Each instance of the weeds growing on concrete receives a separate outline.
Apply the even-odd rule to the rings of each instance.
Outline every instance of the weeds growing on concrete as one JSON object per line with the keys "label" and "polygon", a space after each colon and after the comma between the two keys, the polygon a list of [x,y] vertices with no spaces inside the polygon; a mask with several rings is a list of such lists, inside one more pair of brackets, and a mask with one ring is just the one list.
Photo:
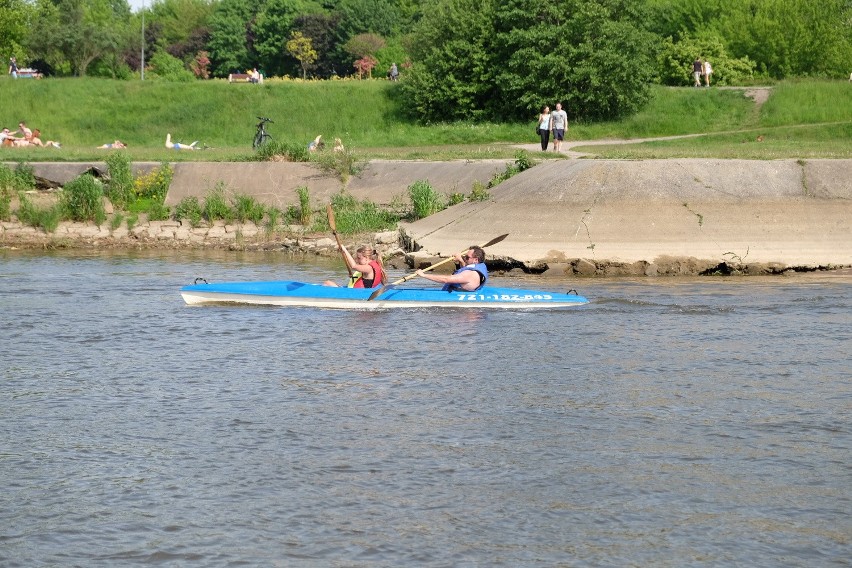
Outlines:
{"label": "weeds growing on concrete", "polygon": [[427,180],[419,180],[408,186],[408,191],[412,206],[412,216],[414,220],[425,218],[446,208],[446,203],[443,195],[435,191],[435,190]]}
{"label": "weeds growing on concrete", "polygon": [[228,203],[225,193],[225,184],[220,182],[206,195],[202,210],[204,218],[211,223],[217,220],[223,220],[229,223],[233,218],[233,212]]}
{"label": "weeds growing on concrete", "polygon": [[[365,232],[385,231],[393,229],[401,218],[392,212],[381,208],[369,200],[358,200],[344,190],[332,196],[331,203],[335,213],[335,219],[338,232],[342,234],[355,234]],[[314,229],[318,231],[328,231],[327,217],[317,214]]]}
{"label": "weeds growing on concrete", "polygon": [[258,225],[261,223],[266,212],[265,207],[257,201],[254,197],[237,193],[232,199],[234,211],[234,219],[241,223],[250,221]]}
{"label": "weeds growing on concrete", "polygon": [[310,198],[308,186],[301,186],[296,189],[299,199],[300,206],[299,213],[299,222],[304,226],[310,225],[312,212],[310,206]]}
{"label": "weeds growing on concrete", "polygon": [[77,222],[91,221],[99,226],[104,222],[106,217],[103,200],[103,183],[92,175],[87,173],[73,180],[64,186],[61,201],[62,206],[70,219]]}
{"label": "weeds growing on concrete", "polygon": [[126,209],[136,196],[134,190],[134,181],[131,169],[131,162],[129,156],[124,152],[119,151],[108,154],[105,160],[108,168],[109,176],[109,180],[107,186],[107,196],[115,207],[121,209]]}
{"label": "weeds growing on concrete", "polygon": [[202,207],[197,197],[191,196],[182,199],[175,208],[175,219],[179,221],[187,220],[192,228],[196,228],[200,225],[203,215]]}
{"label": "weeds growing on concrete", "polygon": [[46,232],[51,233],[55,231],[63,217],[63,206],[60,204],[55,204],[48,207],[41,208],[32,203],[24,192],[19,192],[19,207],[16,213],[19,221],[23,224],[42,229]]}

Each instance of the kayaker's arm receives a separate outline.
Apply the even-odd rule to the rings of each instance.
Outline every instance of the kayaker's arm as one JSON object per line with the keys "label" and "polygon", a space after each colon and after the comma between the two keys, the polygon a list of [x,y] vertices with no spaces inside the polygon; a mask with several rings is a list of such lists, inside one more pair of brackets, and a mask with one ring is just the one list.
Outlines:
{"label": "kayaker's arm", "polygon": [[416,275],[437,283],[446,284],[453,284],[458,286],[462,289],[468,291],[476,290],[480,285],[480,278],[479,273],[473,270],[467,270],[451,275],[444,275],[424,272],[423,270],[417,270]]}

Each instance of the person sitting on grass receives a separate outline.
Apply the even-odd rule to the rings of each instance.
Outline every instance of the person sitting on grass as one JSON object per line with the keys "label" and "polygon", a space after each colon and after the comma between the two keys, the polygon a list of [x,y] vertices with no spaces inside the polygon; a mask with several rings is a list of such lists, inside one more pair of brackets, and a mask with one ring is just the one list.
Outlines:
{"label": "person sitting on grass", "polygon": [[197,148],[195,147],[198,142],[199,141],[195,141],[189,145],[177,142],[173,143],[171,141],[171,137],[170,133],[166,136],[165,146],[167,149],[184,150],[196,150]]}
{"label": "person sitting on grass", "polygon": [[62,148],[59,142],[49,140],[45,142],[42,142],[39,129],[34,129],[32,132],[32,136],[30,140],[30,144],[41,147],[47,147]]}
{"label": "person sitting on grass", "polygon": [[3,146],[15,146],[17,141],[26,141],[22,138],[17,138],[12,134],[8,128],[3,128],[2,132],[0,132],[0,143]]}

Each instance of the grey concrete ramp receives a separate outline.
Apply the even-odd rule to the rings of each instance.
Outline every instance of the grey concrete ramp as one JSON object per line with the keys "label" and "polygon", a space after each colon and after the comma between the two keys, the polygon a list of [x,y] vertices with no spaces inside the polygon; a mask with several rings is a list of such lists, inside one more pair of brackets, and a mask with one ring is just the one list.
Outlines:
{"label": "grey concrete ramp", "polygon": [[850,161],[817,160],[806,162],[792,160],[762,161],[680,159],[643,161],[581,160],[545,162],[493,188],[490,201],[460,204],[433,216],[401,227],[409,238],[431,255],[448,255],[506,232],[511,236],[488,250],[489,255],[528,264],[562,262],[577,259],[612,262],[653,262],[662,255],[805,266],[852,263],[852,194]]}
{"label": "grey concrete ramp", "polygon": [[[307,187],[313,204],[327,204],[333,195],[341,190],[343,184],[337,176],[323,172],[312,164],[285,162],[249,162],[227,163],[192,162],[174,164],[174,176],[166,200],[167,205],[174,206],[187,196],[194,196],[203,199],[207,193],[218,185],[229,192],[252,196],[262,203],[282,208],[299,203],[297,188]],[[496,173],[504,170],[507,162],[500,160],[489,161],[413,162],[374,161],[367,164],[358,176],[350,177],[346,188],[356,199],[366,199],[385,206],[400,197],[407,203],[407,187],[418,180],[427,180],[439,192],[448,194],[454,192],[469,193],[475,180],[486,182]]]}

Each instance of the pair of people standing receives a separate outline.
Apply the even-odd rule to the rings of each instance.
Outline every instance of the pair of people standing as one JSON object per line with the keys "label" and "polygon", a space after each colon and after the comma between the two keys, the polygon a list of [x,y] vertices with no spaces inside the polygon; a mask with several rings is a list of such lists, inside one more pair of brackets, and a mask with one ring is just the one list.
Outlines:
{"label": "pair of people standing", "polygon": [[562,108],[561,103],[556,103],[555,111],[551,113],[549,106],[545,105],[542,110],[537,119],[538,125],[537,130],[541,140],[541,148],[543,152],[548,150],[550,136],[553,132],[554,140],[554,151],[560,151],[568,123],[567,113]]}

